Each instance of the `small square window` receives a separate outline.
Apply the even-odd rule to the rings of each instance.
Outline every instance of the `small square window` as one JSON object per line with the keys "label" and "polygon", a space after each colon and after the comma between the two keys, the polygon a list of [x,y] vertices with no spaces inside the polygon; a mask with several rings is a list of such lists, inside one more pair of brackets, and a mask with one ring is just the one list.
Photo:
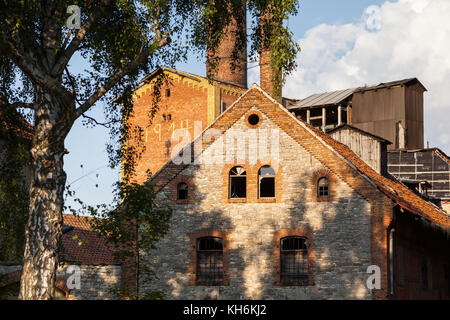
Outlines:
{"label": "small square window", "polygon": [[165,95],[166,97],[170,97],[171,93],[170,89],[166,89],[165,91]]}

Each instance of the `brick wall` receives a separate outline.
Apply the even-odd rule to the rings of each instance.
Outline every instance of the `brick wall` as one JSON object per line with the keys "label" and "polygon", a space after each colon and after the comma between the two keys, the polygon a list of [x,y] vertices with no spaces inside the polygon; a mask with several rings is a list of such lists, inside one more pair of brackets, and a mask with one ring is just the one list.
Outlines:
{"label": "brick wall", "polygon": [[[132,126],[143,130],[143,142],[146,148],[136,163],[136,179],[140,184],[147,179],[146,171],[150,170],[154,175],[172,156],[172,152],[175,147],[179,150],[193,139],[211,123],[221,112],[222,100],[227,108],[237,99],[244,89],[219,82],[210,82],[202,77],[184,77],[167,72],[170,82],[161,88],[161,100],[154,115],[149,115],[152,109],[153,93],[151,84],[146,84],[135,92],[134,109],[134,115],[130,120]],[[183,128],[189,132],[190,138],[185,141],[181,138],[172,142],[173,131]],[[201,123],[196,132],[195,121]],[[166,96],[166,89],[170,89],[170,96]]]}
{"label": "brick wall", "polygon": [[[216,48],[214,54],[210,48],[208,48],[207,53],[207,63],[206,61],[207,74],[209,77],[226,81],[233,83],[247,89],[247,51],[246,40],[244,45],[239,47],[237,44],[236,38],[238,33],[246,34],[246,9],[245,2],[243,2],[241,13],[241,15],[236,18],[232,18],[230,23],[223,31],[223,37],[218,47]],[[232,69],[232,55],[235,50],[239,50],[238,60],[234,62],[236,68]],[[211,61],[216,64],[216,68],[212,68]],[[238,30],[240,26],[242,30]],[[240,25],[237,24],[239,20]],[[218,60],[214,60],[215,57]]]}
{"label": "brick wall", "polygon": [[[378,239],[371,239],[371,213],[374,209],[370,202],[353,189],[338,176],[334,175],[333,181],[334,195],[332,201],[316,202],[313,196],[317,186],[310,184],[316,172],[329,169],[284,131],[280,131],[280,152],[278,162],[281,169],[281,188],[280,201],[268,203],[253,201],[242,203],[224,202],[224,186],[228,183],[223,174],[224,164],[211,164],[189,165],[180,174],[192,177],[196,187],[195,203],[179,205],[171,201],[171,185],[165,185],[158,195],[159,201],[172,205],[174,210],[170,232],[158,245],[159,250],[149,257],[160,279],[153,283],[154,288],[163,289],[170,299],[201,299],[208,298],[231,299],[372,299],[371,292],[366,288],[367,268],[374,258],[371,248]],[[190,286],[189,252],[190,240],[188,234],[201,229],[212,229],[221,230],[229,235],[229,285],[216,287]],[[314,285],[298,286],[276,286],[273,246],[274,236],[283,229],[298,229],[311,230],[313,236],[314,264]],[[250,130],[245,121],[246,113],[236,119],[227,114],[227,119],[233,123],[232,129]],[[281,129],[264,114],[259,129]],[[218,146],[220,139],[216,139],[205,149],[206,153]],[[249,155],[256,152],[256,145],[246,143]],[[249,170],[257,171],[257,164]],[[381,266],[382,272],[386,271],[386,266]],[[251,166],[245,163],[236,163],[245,166]],[[247,194],[256,193],[250,189]],[[253,103],[261,102],[252,99]]]}
{"label": "brick wall", "polygon": [[[159,105],[159,109],[155,114],[152,121],[148,114],[152,106],[153,95],[150,87],[138,96],[134,106],[135,115],[131,121],[135,125],[139,126],[144,129],[144,138],[146,149],[138,163],[136,169],[138,182],[144,182],[146,177],[145,173],[148,168],[154,174],[168,161],[171,159],[171,153],[176,143],[171,142],[171,137],[174,130],[185,128],[188,130],[193,140],[194,137],[194,121],[201,121],[202,125],[201,131],[207,127],[208,107],[208,87],[196,86],[194,81],[185,81],[174,78],[171,86],[163,86],[161,101]],[[165,97],[165,90],[170,88],[170,97]]]}

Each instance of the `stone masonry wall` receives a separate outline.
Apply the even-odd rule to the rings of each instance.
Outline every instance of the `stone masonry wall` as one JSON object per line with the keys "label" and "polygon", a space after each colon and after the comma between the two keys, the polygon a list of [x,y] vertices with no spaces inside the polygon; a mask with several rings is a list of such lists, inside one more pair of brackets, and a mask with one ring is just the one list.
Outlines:
{"label": "stone masonry wall", "polygon": [[[80,281],[80,289],[72,289],[68,298],[72,300],[107,300],[116,298],[109,290],[116,284],[120,284],[120,279],[121,267],[118,265],[80,265],[81,276]],[[57,270],[57,277],[62,280],[67,284],[66,280],[74,273],[67,270],[70,264],[66,264],[65,266]],[[0,265],[0,276],[22,269],[22,266],[16,265]]]}
{"label": "stone masonry wall", "polygon": [[[195,201],[184,204],[173,204],[173,184],[166,185],[158,194],[159,202],[173,206],[174,210],[171,229],[164,239],[158,243],[158,249],[148,258],[160,279],[153,282],[151,289],[162,289],[170,299],[371,299],[371,292],[366,288],[367,268],[371,263],[371,245],[370,204],[338,177],[333,177],[333,198],[326,202],[316,202],[313,194],[317,188],[311,181],[316,172],[327,170],[324,166],[281,129],[279,135],[279,155],[278,162],[281,172],[277,177],[277,198],[275,202],[263,203],[256,197],[256,174],[260,166],[267,164],[262,161],[252,167],[247,155],[254,155],[257,151],[256,144],[245,143],[247,161],[236,162],[248,169],[247,203],[231,203],[226,195],[228,182],[227,174],[223,175],[224,167],[233,165],[211,164],[190,165],[179,174],[190,178],[195,186]],[[274,286],[273,238],[282,229],[303,229],[311,231],[313,242],[310,249],[314,251],[314,286]],[[228,233],[229,275],[229,286],[200,286],[190,285],[190,240],[187,234],[202,229],[216,229]],[[280,130],[271,120],[263,114],[261,125],[256,129],[250,129],[246,123],[244,114],[230,129],[237,130]],[[217,137],[204,153],[212,155],[224,138]],[[272,160],[271,165],[276,168]]]}

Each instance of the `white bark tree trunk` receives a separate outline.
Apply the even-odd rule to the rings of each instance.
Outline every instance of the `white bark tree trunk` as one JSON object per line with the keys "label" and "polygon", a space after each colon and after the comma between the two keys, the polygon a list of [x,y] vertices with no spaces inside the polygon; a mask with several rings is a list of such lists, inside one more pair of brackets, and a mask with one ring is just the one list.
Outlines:
{"label": "white bark tree trunk", "polygon": [[63,196],[66,180],[66,175],[63,169],[64,140],[73,122],[69,118],[70,113],[69,106],[66,106],[53,95],[46,92],[40,88],[36,88],[35,131],[31,151],[32,171],[30,191],[30,213],[25,235],[26,239],[23,271],[21,280],[20,297],[25,300],[36,299],[52,299],[54,295],[54,288],[58,258],[58,251],[61,237]]}

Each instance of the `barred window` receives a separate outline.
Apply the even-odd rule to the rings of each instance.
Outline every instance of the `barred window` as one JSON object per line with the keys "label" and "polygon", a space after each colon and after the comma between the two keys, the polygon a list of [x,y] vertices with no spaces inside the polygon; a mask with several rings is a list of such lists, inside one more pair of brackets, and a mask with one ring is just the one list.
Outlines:
{"label": "barred window", "polygon": [[196,283],[199,285],[222,285],[224,278],[223,248],[222,240],[221,238],[211,237],[205,237],[197,240],[197,262]]}
{"label": "barred window", "polygon": [[275,197],[275,173],[274,169],[270,166],[265,166],[261,167],[258,173],[259,185],[259,197],[262,198],[271,198]]}
{"label": "barred window", "polygon": [[231,169],[229,175],[229,198],[246,198],[246,172],[244,168],[238,166]]}
{"label": "barred window", "polygon": [[323,177],[318,180],[317,189],[317,193],[318,197],[327,197],[329,194],[329,182],[327,178]]}
{"label": "barred window", "polygon": [[282,284],[289,285],[298,285],[308,283],[308,263],[307,252],[306,239],[301,237],[287,237],[281,239],[280,254],[280,279]]}
{"label": "barred window", "polygon": [[177,200],[186,200],[188,197],[188,186],[186,183],[182,182],[177,185]]}

